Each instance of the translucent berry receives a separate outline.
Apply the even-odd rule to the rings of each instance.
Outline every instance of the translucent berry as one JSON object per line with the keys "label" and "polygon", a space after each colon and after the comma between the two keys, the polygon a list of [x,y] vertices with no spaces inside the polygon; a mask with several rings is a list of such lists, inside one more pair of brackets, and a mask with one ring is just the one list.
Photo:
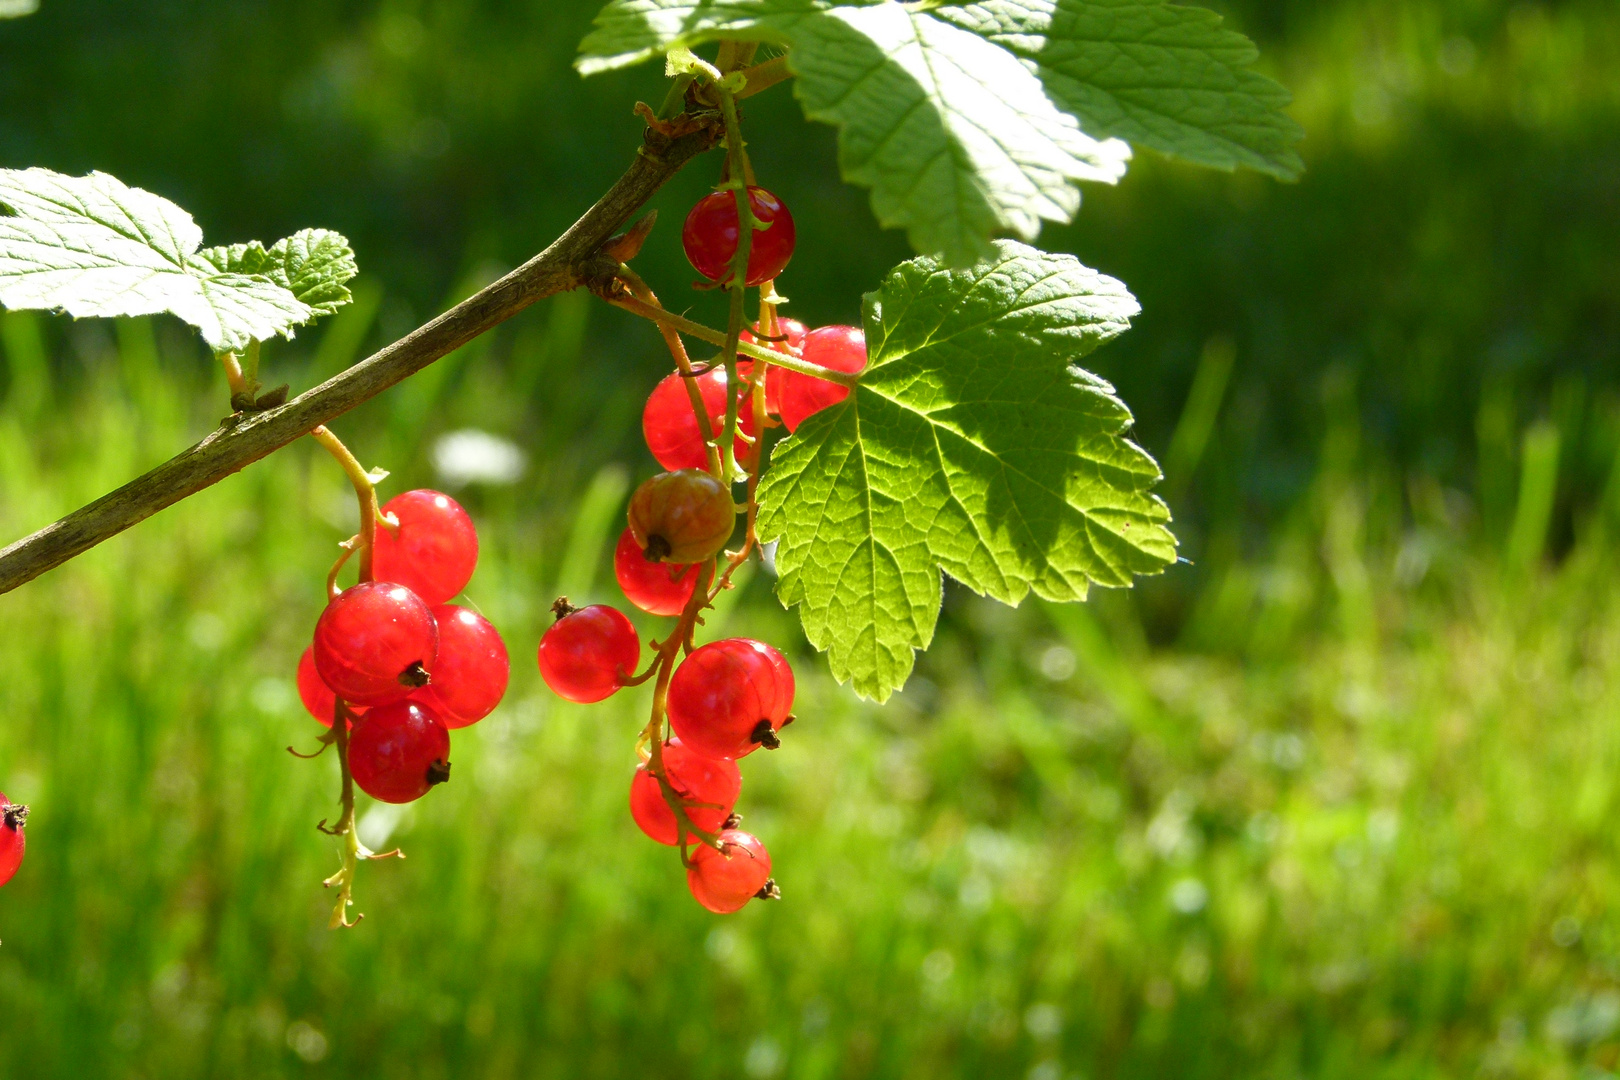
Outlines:
{"label": "translucent berry", "polygon": [[[706,832],[719,832],[729,817],[740,793],[742,779],[735,761],[714,758],[691,752],[679,739],[670,739],[662,748],[662,763],[671,786],[682,799],[692,824]],[[638,768],[631,785],[630,806],[633,818],[645,834],[660,844],[677,845],[677,826],[674,813],[664,798],[656,778],[643,766]]]}
{"label": "translucent berry", "polygon": [[588,703],[603,700],[621,687],[625,678],[634,674],[640,659],[641,646],[634,627],[626,616],[610,606],[594,605],[581,609],[572,608],[563,597],[553,607],[558,619],[543,635],[538,649],[538,665],[545,682],[558,695],[570,701]]}
{"label": "translucent berry", "polygon": [[[736,197],[731,190],[707,195],[695,205],[684,223],[682,238],[687,258],[698,272],[712,281],[727,280],[731,272],[730,264],[737,251],[739,233]],[[792,256],[797,238],[792,214],[774,194],[760,187],[749,187],[748,194],[752,215],[767,227],[753,229],[749,254],[746,285],[752,287],[779,275]]]}
{"label": "translucent berry", "polygon": [[645,481],[632,495],[628,515],[630,531],[648,559],[683,564],[703,562],[719,552],[730,538],[735,528],[736,509],[729,489],[707,472],[693,468],[659,474]]}
{"label": "translucent berry", "polygon": [[672,731],[693,751],[718,758],[744,757],[762,745],[773,749],[779,744],[775,733],[789,720],[795,689],[791,668],[778,651],[766,644],[751,639],[735,638],[707,644],[692,652],[677,668],[668,687],[667,710]]}
{"label": "translucent berry", "polygon": [[[772,370],[781,377],[778,392],[779,413],[784,424],[791,433],[810,415],[845,399],[849,392],[847,387],[811,376],[778,369]],[[811,331],[805,336],[801,352],[804,361],[837,371],[852,373],[859,372],[866,366],[867,354],[863,330],[849,326],[827,326]]]}
{"label": "translucent berry", "polygon": [[[320,677],[315,667],[312,646],[305,650],[300,659],[297,671],[297,686],[300,699],[310,715],[325,727],[330,728],[335,714],[336,696]],[[365,713],[365,707],[350,704],[350,711],[357,716]]]}
{"label": "translucent berry", "polygon": [[399,700],[428,683],[437,653],[438,630],[430,608],[411,589],[393,582],[366,582],[348,589],[330,602],[318,621],[314,636],[313,657],[318,675],[337,696],[359,705],[372,706]]}
{"label": "translucent berry", "polygon": [[448,730],[430,707],[418,701],[401,701],[371,709],[355,727],[349,739],[348,764],[355,783],[370,796],[386,803],[406,803],[421,797],[431,787],[450,779],[450,739]]}
{"label": "translucent berry", "polygon": [[737,829],[726,829],[720,835],[721,851],[705,845],[698,847],[692,855],[687,877],[690,891],[699,904],[713,912],[724,914],[738,911],[754,898],[775,898],[778,894],[770,878],[771,860],[765,846],[755,836]]}
{"label": "translucent berry", "polygon": [[[807,330],[804,324],[792,318],[778,318],[779,336],[785,337],[786,341],[767,341],[756,338],[755,333],[749,330],[742,331],[741,340],[791,355],[797,355],[801,349]],[[770,367],[766,374],[766,411],[772,416],[780,414],[780,392],[781,378],[785,373],[782,368]],[[751,376],[753,360],[738,358],[739,376]]]}
{"label": "translucent berry", "polygon": [[[723,433],[727,402],[727,374],[722,365],[690,380],[678,373],[672,373],[659,382],[648,399],[643,411],[643,434],[655,459],[667,470],[708,469],[707,449],[686,386],[689,381],[697,386],[710,419],[711,430],[717,438]],[[738,426],[743,433],[753,436],[753,411],[746,400],[739,403]],[[749,445],[739,438],[734,441],[734,453],[740,459],[746,455]]]}
{"label": "translucent berry", "polygon": [[478,555],[478,541],[473,523],[463,508],[448,496],[432,490],[413,490],[394,497],[381,508],[398,519],[399,527],[378,526],[373,556],[374,579],[406,585],[431,607],[447,602],[463,590],[473,574]]}
{"label": "translucent berry", "polygon": [[672,616],[680,614],[693,593],[698,580],[699,568],[696,564],[683,565],[648,560],[628,527],[621,535],[615,550],[614,560],[616,577],[627,598],[639,609],[653,615]]}
{"label": "translucent berry", "polygon": [[441,605],[433,611],[439,630],[439,647],[431,684],[414,694],[413,698],[431,707],[448,729],[467,727],[485,717],[497,706],[504,695],[509,680],[509,658],[502,639],[492,624],[473,611],[453,605]]}
{"label": "translucent berry", "polygon": [[25,826],[29,813],[28,806],[10,803],[4,793],[0,791],[0,887],[9,882],[19,868],[25,854]]}

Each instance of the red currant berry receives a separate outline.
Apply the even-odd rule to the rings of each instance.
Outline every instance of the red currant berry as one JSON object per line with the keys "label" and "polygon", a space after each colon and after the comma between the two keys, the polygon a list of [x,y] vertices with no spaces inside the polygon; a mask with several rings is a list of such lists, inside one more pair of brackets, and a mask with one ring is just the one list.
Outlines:
{"label": "red currant berry", "polygon": [[468,726],[487,716],[500,702],[508,685],[509,659],[504,643],[493,625],[475,612],[453,605],[441,605],[433,611],[439,630],[439,647],[431,684],[413,695],[413,699],[430,706],[447,728],[452,730]]}
{"label": "red currant berry", "polygon": [[744,757],[762,745],[773,749],[779,744],[775,733],[786,723],[792,706],[794,686],[791,670],[785,659],[771,646],[751,639],[735,638],[707,644],[692,652],[675,671],[668,688],[667,709],[672,730],[693,751],[722,759]]}
{"label": "red currant berry", "polygon": [[639,609],[653,615],[672,616],[680,614],[695,590],[699,569],[697,565],[681,565],[648,560],[628,527],[621,535],[615,550],[614,560],[616,577],[627,598]]}
{"label": "red currant berry", "polygon": [[[647,400],[643,415],[643,433],[654,458],[667,470],[706,469],[708,465],[707,449],[685,384],[691,380],[697,385],[710,420],[711,430],[717,438],[723,433],[727,402],[727,376],[724,367],[717,367],[690,380],[675,372],[662,379]],[[738,426],[743,433],[753,436],[753,411],[746,400],[739,403]],[[746,455],[749,445],[739,438],[734,441],[734,451],[739,460]]]}
{"label": "red currant berry", "polygon": [[634,627],[626,616],[610,606],[594,605],[581,609],[571,608],[565,599],[559,599],[553,608],[559,618],[542,636],[538,652],[539,669],[547,685],[562,698],[579,703],[591,703],[605,699],[619,689],[625,678],[634,674],[640,658],[641,646]]}
{"label": "red currant berry", "polygon": [[730,538],[735,528],[736,508],[729,489],[707,472],[694,468],[659,474],[642,483],[633,494],[629,504],[628,523],[634,537],[648,559],[683,564],[703,562],[719,552]]}
{"label": "red currant berry", "polygon": [[29,812],[28,806],[10,803],[4,793],[0,791],[0,887],[9,882],[19,868],[25,853],[25,833],[24,828]]}
{"label": "red currant berry", "polygon": [[448,730],[431,708],[418,701],[401,701],[374,708],[353,728],[348,747],[348,764],[355,783],[370,796],[386,803],[406,803],[421,797],[431,787],[450,779],[450,739]]}
{"label": "red currant berry", "polygon": [[761,893],[775,893],[770,881],[771,859],[763,843],[752,835],[737,829],[726,829],[720,834],[721,850],[702,845],[692,855],[687,877],[690,892],[702,906],[713,912],[723,914],[735,912]]}
{"label": "red currant berry", "polygon": [[329,603],[316,625],[312,654],[318,675],[335,694],[346,701],[370,707],[400,700],[427,683],[437,655],[438,630],[430,608],[411,589],[393,582],[365,582],[348,589]]}
{"label": "red currant berry", "polygon": [[[798,355],[807,332],[805,325],[797,320],[789,318],[780,318],[778,322],[779,336],[785,336],[786,341],[761,341],[749,330],[742,331],[741,340],[753,344],[758,344],[789,355]],[[771,415],[777,415],[781,412],[779,402],[781,378],[787,372],[773,366],[766,373],[766,410]],[[738,359],[739,375],[745,377],[752,374],[753,360]]]}
{"label": "red currant berry", "polygon": [[[695,205],[685,221],[682,237],[687,258],[698,272],[712,281],[729,279],[732,258],[736,255],[739,233],[736,199],[733,191],[720,191],[706,196]],[[749,187],[748,194],[752,215],[767,228],[752,230],[746,285],[752,287],[779,275],[792,256],[797,238],[792,214],[775,195],[761,187]]]}
{"label": "red currant berry", "polygon": [[[720,831],[728,818],[740,793],[742,778],[734,761],[707,757],[690,751],[677,739],[670,739],[662,748],[662,762],[669,784],[682,799],[692,825],[711,833]],[[630,805],[633,818],[645,834],[659,843],[673,846],[678,843],[676,817],[664,797],[657,780],[644,765],[638,768],[631,784]]]}
{"label": "red currant berry", "polygon": [[448,496],[432,490],[414,490],[397,495],[381,508],[385,514],[393,514],[399,522],[398,530],[379,524],[373,554],[374,579],[406,585],[431,607],[446,602],[462,591],[472,576],[478,556],[478,541],[473,523],[463,508]]}
{"label": "red currant berry", "polygon": [[[810,415],[845,399],[850,390],[846,387],[811,376],[782,370],[778,394],[781,420],[791,433]],[[804,339],[801,357],[806,361],[832,370],[851,373],[859,372],[866,366],[867,354],[863,330],[849,326],[826,326],[809,332]]]}
{"label": "red currant berry", "polygon": [[[336,696],[321,678],[315,666],[312,647],[305,650],[300,659],[297,671],[297,686],[300,699],[310,715],[325,727],[330,728],[335,714]],[[350,712],[357,717],[366,711],[363,706],[349,705]]]}

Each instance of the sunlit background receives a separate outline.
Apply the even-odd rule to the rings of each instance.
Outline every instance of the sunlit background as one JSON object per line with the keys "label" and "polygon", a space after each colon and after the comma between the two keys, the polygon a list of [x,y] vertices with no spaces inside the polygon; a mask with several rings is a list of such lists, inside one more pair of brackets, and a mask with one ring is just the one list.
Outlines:
{"label": "sunlit background", "polygon": [[[336,765],[287,755],[314,742],[291,679],[354,507],[341,473],[311,445],[293,446],[0,600],[0,790],[32,807],[27,862],[0,895],[0,1076],[23,1079],[230,1077],[1164,1078],[1609,1077],[1620,1059],[1620,789],[1620,11],[1613,3],[1464,0],[1247,0],[1215,5],[1262,45],[1262,66],[1294,89],[1309,173],[1299,185],[1190,169],[1143,152],[1118,188],[1088,187],[1078,221],[1041,239],[1128,283],[1145,308],[1134,330],[1090,359],[1135,409],[1191,565],[1082,606],[1005,608],[948,588],[941,634],[904,693],[875,708],[834,684],[757,572],[709,625],[782,643],[800,672],[800,718],[781,752],[747,759],[741,812],[770,846],[786,900],[721,919],[691,902],[675,857],[637,832],[624,805],[645,690],[591,708],[560,704],[537,679],[532,653],[556,594],[622,604],[607,561],[629,487],[655,468],[638,435],[640,405],[667,362],[650,327],[580,294],[547,301],[333,425],[397,490],[444,486],[474,513],[485,554],[467,596],[501,628],[515,659],[507,703],[455,741],[455,780],[408,809],[365,808],[362,835],[410,856],[361,868],[357,931],[325,930],[336,847],[313,827],[335,811]],[[327,325],[265,350],[265,381],[306,389],[517,264],[555,236],[627,166],[641,135],[630,106],[663,95],[657,65],[583,82],[568,65],[595,5],[584,0],[44,1],[38,15],[0,25],[0,166],[107,171],[186,206],[214,244],[330,226],[351,237],[362,267],[354,305]],[[0,545],[31,531],[171,455],[218,424],[228,395],[200,342],[175,321],[80,322],[8,313],[0,325]],[[801,240],[781,288],[810,322],[856,321],[861,295],[909,252],[836,177],[834,134],[803,121],[785,86],[750,102],[746,122],[760,179],[792,205]],[[670,303],[718,324],[718,297],[693,291],[674,225],[717,175],[718,157],[698,161],[654,200],[664,217],[637,266]]]}

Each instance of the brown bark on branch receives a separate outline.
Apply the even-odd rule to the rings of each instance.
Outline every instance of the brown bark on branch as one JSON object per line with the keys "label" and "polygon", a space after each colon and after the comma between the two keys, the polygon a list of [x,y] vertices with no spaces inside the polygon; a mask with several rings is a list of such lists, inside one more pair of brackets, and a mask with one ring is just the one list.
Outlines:
{"label": "brown bark on branch", "polygon": [[8,592],[165,508],[221,480],[348,411],[546,297],[581,286],[607,287],[618,263],[602,253],[603,246],[655,192],[689,160],[715,146],[724,132],[715,116],[714,121],[687,125],[674,137],[649,129],[635,162],[613,187],[558,239],[530,261],[422,327],[290,402],[265,412],[239,414],[191,448],[117,490],[0,551],[0,593]]}

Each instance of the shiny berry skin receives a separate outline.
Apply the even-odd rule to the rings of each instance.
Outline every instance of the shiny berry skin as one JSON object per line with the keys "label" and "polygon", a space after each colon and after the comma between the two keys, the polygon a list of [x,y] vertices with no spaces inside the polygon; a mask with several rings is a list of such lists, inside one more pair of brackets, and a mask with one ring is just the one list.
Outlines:
{"label": "shiny berry skin", "polygon": [[556,694],[570,701],[586,704],[602,700],[619,690],[624,678],[634,675],[640,659],[641,646],[634,627],[623,613],[607,605],[594,605],[581,609],[568,608],[564,599],[554,606],[561,616],[543,635],[538,648],[538,665],[545,682]]}
{"label": "shiny berry skin", "polygon": [[[720,831],[731,812],[740,793],[742,779],[735,761],[707,757],[691,752],[677,739],[671,739],[662,748],[662,761],[669,784],[683,799],[692,825],[711,833]],[[632,816],[643,832],[656,842],[672,846],[678,844],[675,814],[664,798],[658,781],[644,765],[638,768],[632,781],[629,800]]]}
{"label": "shiny berry skin", "polygon": [[487,716],[500,702],[508,685],[509,659],[504,643],[493,625],[475,612],[453,605],[441,605],[432,610],[439,629],[439,647],[431,684],[412,695],[413,699],[431,707],[447,728],[452,730],[468,726]]}
{"label": "shiny berry skin", "polygon": [[[791,355],[798,355],[807,332],[805,325],[797,320],[789,318],[778,318],[779,336],[785,337],[787,341],[760,341],[750,330],[744,330],[741,335],[742,341],[758,345]],[[766,372],[766,412],[772,416],[780,414],[780,393],[781,377],[787,373],[783,369],[773,366]],[[739,358],[738,364],[740,376],[746,377],[752,373],[753,360]]]}
{"label": "shiny berry skin", "polygon": [[[311,716],[325,727],[331,728],[335,712],[336,696],[320,677],[315,667],[312,646],[305,650],[300,659],[297,671],[297,688],[302,703]],[[366,712],[364,706],[350,705],[350,711],[357,716]]]}
{"label": "shiny berry skin", "polygon": [[774,749],[778,744],[775,734],[787,720],[791,710],[795,688],[791,668],[779,652],[765,643],[736,637],[708,644],[693,651],[677,668],[668,686],[667,711],[672,730],[692,751],[720,758],[740,758],[764,745]]}
{"label": "shiny berry skin", "polygon": [[[731,261],[736,253],[739,234],[737,206],[734,192],[728,190],[710,194],[699,201],[690,212],[683,226],[682,239],[687,257],[696,270],[711,281],[728,280],[731,272]],[[752,230],[746,285],[752,287],[779,275],[791,258],[797,240],[793,218],[785,204],[768,190],[755,186],[747,190],[753,216],[769,228]]]}
{"label": "shiny berry skin", "polygon": [[[685,384],[690,381],[697,385],[710,419],[711,429],[717,438],[723,434],[727,402],[727,374],[722,366],[689,380],[676,372],[661,380],[647,400],[643,414],[643,431],[646,442],[655,459],[667,470],[708,469],[707,449]],[[752,409],[746,399],[739,403],[738,427],[744,434],[753,435]],[[739,438],[734,441],[734,452],[740,461],[747,453],[749,444]]]}
{"label": "shiny berry skin", "polygon": [[24,827],[29,813],[28,807],[10,803],[4,793],[0,791],[0,886],[5,885],[14,876],[24,858],[26,842]]}
{"label": "shiny berry skin", "polygon": [[348,762],[353,781],[367,794],[386,803],[408,803],[424,795],[433,785],[449,780],[450,737],[447,729],[431,707],[416,701],[401,701],[374,708],[356,725],[349,739]]}
{"label": "shiny berry skin", "polygon": [[[845,399],[850,390],[846,387],[811,376],[783,370],[778,391],[779,413],[784,424],[791,433],[810,415]],[[810,331],[804,338],[801,357],[808,362],[837,371],[852,373],[861,371],[868,360],[863,330],[850,326],[826,326]]]}
{"label": "shiny berry skin", "polygon": [[621,535],[615,550],[614,560],[616,577],[627,599],[639,609],[652,615],[671,616],[680,614],[693,593],[698,579],[699,566],[692,564],[684,565],[648,560],[628,527]]}
{"label": "shiny berry skin", "polygon": [[312,653],[319,677],[339,698],[369,707],[403,699],[414,690],[426,685],[437,654],[438,630],[430,608],[412,590],[398,583],[373,581],[355,585],[330,602],[316,625]]}
{"label": "shiny berry skin", "polygon": [[397,531],[385,525],[378,525],[373,556],[373,576],[376,580],[395,582],[407,586],[430,606],[444,604],[462,591],[472,576],[478,556],[478,541],[473,523],[463,508],[448,496],[432,490],[414,490],[397,495],[382,507],[384,514],[392,514],[400,521]]}
{"label": "shiny berry skin", "polygon": [[688,885],[693,896],[702,906],[715,913],[724,914],[738,911],[770,883],[771,859],[765,847],[755,836],[737,829],[726,829],[720,835],[722,850],[718,851],[706,845],[698,847],[691,856],[691,866],[688,870]]}
{"label": "shiny berry skin", "polygon": [[642,483],[632,495],[628,512],[628,523],[635,540],[650,560],[686,564],[705,561],[723,549],[735,529],[736,509],[730,490],[707,472],[693,468],[659,474]]}

